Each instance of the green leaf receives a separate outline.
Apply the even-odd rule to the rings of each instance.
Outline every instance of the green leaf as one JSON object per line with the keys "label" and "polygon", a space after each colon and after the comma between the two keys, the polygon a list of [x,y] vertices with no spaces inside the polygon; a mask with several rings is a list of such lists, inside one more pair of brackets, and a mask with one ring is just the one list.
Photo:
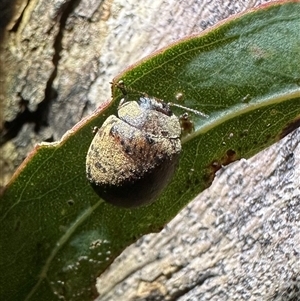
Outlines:
{"label": "green leaf", "polygon": [[[178,213],[180,209],[211,183],[215,172],[221,166],[243,157],[248,158],[279,139],[300,124],[300,66],[299,62],[300,44],[300,2],[286,2],[281,4],[274,4],[227,21],[200,36],[189,38],[171,46],[148,58],[120,75],[116,80],[123,79],[129,87],[174,103],[179,92],[184,96],[176,102],[189,107],[200,110],[209,115],[208,119],[192,116],[195,127],[193,134],[184,138],[180,165],[172,181],[157,201],[153,205],[132,210],[117,208],[105,203],[94,193],[85,177],[85,155],[93,137],[91,127],[101,125],[108,115],[115,114],[121,94],[114,89],[114,101],[88,119],[83,121],[65,136],[60,143],[40,145],[24,162],[1,197],[0,241],[0,292],[3,300],[60,300],[91,300],[96,296],[95,279],[123,249],[142,235],[149,232],[158,231]],[[175,110],[178,115],[183,111]]]}

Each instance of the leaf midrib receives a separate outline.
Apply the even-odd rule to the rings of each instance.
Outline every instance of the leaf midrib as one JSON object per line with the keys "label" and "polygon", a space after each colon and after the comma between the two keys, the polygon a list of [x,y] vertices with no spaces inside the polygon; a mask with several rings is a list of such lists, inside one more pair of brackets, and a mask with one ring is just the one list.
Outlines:
{"label": "leaf midrib", "polygon": [[186,143],[192,139],[209,131],[227,121],[234,118],[238,115],[242,115],[249,112],[258,110],[260,108],[269,106],[274,104],[281,103],[287,100],[295,99],[300,97],[300,89],[295,89],[295,90],[279,94],[274,95],[267,97],[260,98],[256,102],[255,99],[251,101],[252,102],[247,104],[241,103],[221,112],[217,112],[215,119],[213,116],[209,117],[208,121],[201,125],[191,134],[187,136],[182,138],[182,144]]}

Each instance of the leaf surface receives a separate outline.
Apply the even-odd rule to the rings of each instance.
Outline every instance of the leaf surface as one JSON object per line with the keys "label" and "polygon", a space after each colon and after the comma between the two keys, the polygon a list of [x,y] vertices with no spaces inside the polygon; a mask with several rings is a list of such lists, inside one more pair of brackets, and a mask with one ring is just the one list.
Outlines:
{"label": "leaf surface", "polygon": [[[59,143],[41,145],[29,156],[16,173],[0,200],[0,269],[0,290],[3,300],[80,300],[92,300],[96,296],[95,279],[124,248],[146,233],[158,231],[198,194],[211,184],[216,170],[222,166],[240,158],[248,158],[270,145],[299,125],[300,121],[300,20],[300,1],[294,1],[270,5],[229,20],[199,36],[188,38],[164,49],[127,70],[115,80],[123,79],[128,87],[162,99],[200,110],[209,115],[208,120],[197,116],[191,116],[195,126],[195,132],[183,139],[183,148],[179,167],[172,181],[155,203],[149,206],[131,210],[118,208],[105,203],[95,194],[86,179],[85,170],[85,157],[93,136],[91,130],[92,126],[100,126],[109,115],[114,114],[121,96],[119,91],[113,89],[113,102],[76,126]],[[182,114],[182,110],[173,109],[176,114]]]}

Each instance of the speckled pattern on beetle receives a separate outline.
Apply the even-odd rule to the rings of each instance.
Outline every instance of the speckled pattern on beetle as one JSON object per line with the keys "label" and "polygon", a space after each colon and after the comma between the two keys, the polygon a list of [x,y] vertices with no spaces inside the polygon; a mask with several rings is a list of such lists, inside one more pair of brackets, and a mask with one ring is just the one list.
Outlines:
{"label": "speckled pattern on beetle", "polygon": [[180,139],[181,131],[180,120],[172,112],[167,104],[146,96],[142,96],[136,101],[121,101],[118,110],[118,117],[112,115],[107,118],[100,129],[98,129],[88,151],[86,159],[86,169],[87,177],[97,194],[106,201],[117,206],[130,208],[152,203],[170,181],[177,167],[181,150],[181,143]]}

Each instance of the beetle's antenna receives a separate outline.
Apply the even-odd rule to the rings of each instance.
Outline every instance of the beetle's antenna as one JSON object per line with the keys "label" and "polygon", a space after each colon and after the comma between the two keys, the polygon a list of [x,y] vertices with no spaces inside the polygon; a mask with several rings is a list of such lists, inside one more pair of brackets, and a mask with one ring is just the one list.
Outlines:
{"label": "beetle's antenna", "polygon": [[206,114],[200,111],[193,109],[177,104],[170,102],[168,104],[169,106],[173,106],[183,109],[187,111],[189,111],[195,114],[205,118],[209,118],[209,115]]}
{"label": "beetle's antenna", "polygon": [[[121,80],[116,83],[112,82],[110,83],[120,89],[123,95],[124,96],[123,101],[120,102],[120,105],[127,101],[128,99],[128,90],[136,92],[144,96],[145,97],[149,97],[146,93],[134,90],[131,88],[126,88],[125,84],[123,80]],[[193,113],[196,115],[206,118],[210,118],[208,117],[210,116],[200,111],[193,109],[177,104],[170,102],[166,104],[169,106],[172,106],[180,108]],[[163,100],[155,98],[158,102],[164,102]]]}

